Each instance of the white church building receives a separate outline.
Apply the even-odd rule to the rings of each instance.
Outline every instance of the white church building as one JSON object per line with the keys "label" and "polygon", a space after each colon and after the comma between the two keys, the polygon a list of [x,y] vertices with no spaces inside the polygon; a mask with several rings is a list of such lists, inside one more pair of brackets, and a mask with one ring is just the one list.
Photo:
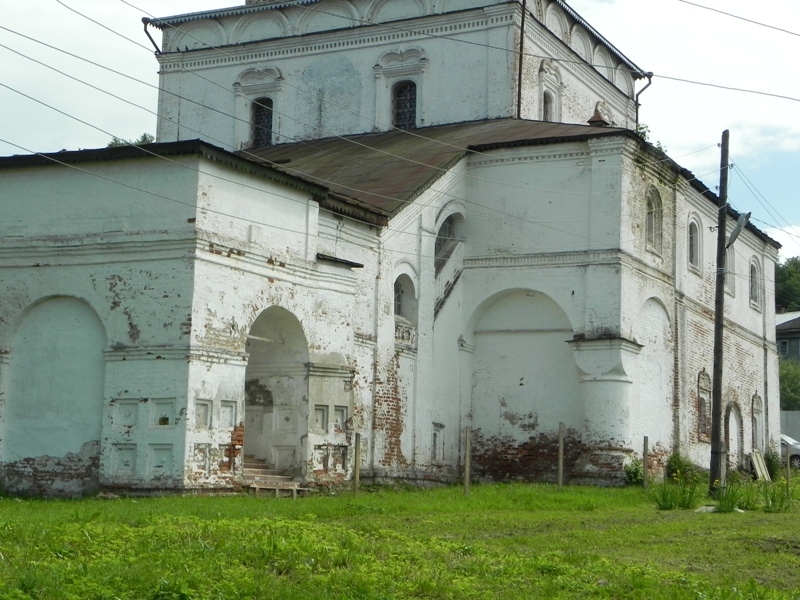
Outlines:
{"label": "white church building", "polygon": [[[555,480],[559,424],[566,427],[565,476],[569,483],[621,484],[624,463],[641,455],[644,435],[650,439],[650,470],[657,473],[675,450],[701,465],[709,464],[717,197],[708,187],[636,134],[638,93],[647,75],[560,0],[490,0],[250,0],[243,6],[144,21],[160,68],[157,144],[0,158],[0,492],[72,496],[97,490],[230,489],[246,484],[245,460],[256,461],[305,485],[339,485],[354,477],[356,433],[360,438],[360,478],[373,481],[454,482],[464,474],[466,430],[472,430],[472,477],[481,480]],[[779,245],[750,224],[727,253],[723,398],[724,439],[730,468],[776,441],[780,430],[772,275]]]}

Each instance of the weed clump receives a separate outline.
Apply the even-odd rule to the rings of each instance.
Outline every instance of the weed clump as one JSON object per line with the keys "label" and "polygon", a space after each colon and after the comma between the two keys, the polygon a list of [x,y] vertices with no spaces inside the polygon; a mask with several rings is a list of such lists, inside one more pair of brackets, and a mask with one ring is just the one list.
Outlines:
{"label": "weed clump", "polygon": [[764,462],[770,477],[773,481],[780,477],[783,470],[783,463],[780,454],[773,443],[765,452],[763,456]]}
{"label": "weed clump", "polygon": [[634,455],[623,467],[626,485],[631,486],[642,486],[644,482],[644,465],[642,460]]}

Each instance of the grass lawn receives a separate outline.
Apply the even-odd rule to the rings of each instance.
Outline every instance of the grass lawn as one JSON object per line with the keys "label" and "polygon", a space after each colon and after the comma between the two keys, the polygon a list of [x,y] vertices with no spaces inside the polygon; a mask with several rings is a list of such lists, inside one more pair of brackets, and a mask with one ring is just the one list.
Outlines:
{"label": "grass lawn", "polygon": [[683,510],[660,511],[640,488],[610,489],[571,487],[559,492],[554,486],[511,484],[474,486],[469,498],[457,487],[431,490],[377,490],[301,499],[195,496],[106,500],[52,501],[0,498],[0,599],[87,599],[388,598],[693,598],[697,599],[800,598],[800,525],[796,506],[787,512],[701,513]]}

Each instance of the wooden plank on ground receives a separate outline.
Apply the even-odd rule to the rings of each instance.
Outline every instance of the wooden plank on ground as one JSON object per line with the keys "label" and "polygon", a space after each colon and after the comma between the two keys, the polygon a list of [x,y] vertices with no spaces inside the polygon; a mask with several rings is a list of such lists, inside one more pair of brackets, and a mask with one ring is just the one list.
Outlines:
{"label": "wooden plank on ground", "polygon": [[751,457],[757,478],[758,479],[768,482],[772,482],[762,454],[758,449],[754,449]]}

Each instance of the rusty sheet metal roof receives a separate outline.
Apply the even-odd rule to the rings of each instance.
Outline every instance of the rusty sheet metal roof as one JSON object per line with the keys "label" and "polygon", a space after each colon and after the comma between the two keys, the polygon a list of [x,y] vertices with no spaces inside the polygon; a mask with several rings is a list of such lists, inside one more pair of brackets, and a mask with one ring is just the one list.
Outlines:
{"label": "rusty sheet metal roof", "polygon": [[391,216],[429,187],[455,163],[471,152],[501,147],[584,140],[594,136],[633,135],[629,130],[511,119],[501,119],[464,123],[413,130],[332,138],[272,146],[238,152],[241,157],[267,164],[284,172],[327,187],[335,194],[347,197],[384,215]]}

